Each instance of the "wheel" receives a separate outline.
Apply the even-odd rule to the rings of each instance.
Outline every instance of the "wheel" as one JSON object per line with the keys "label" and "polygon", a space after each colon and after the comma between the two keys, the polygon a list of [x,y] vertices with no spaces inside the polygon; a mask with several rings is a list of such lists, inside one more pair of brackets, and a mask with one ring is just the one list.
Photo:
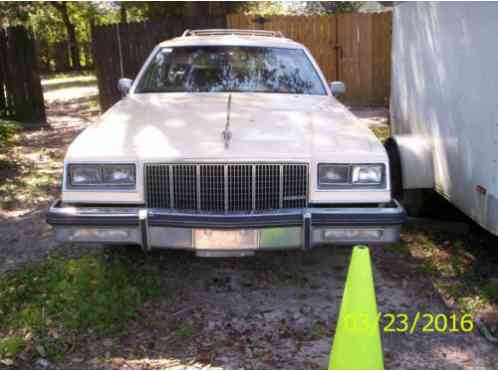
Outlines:
{"label": "wheel", "polygon": [[412,190],[404,190],[402,199],[401,200],[402,203],[409,216],[417,217],[421,217],[426,215],[428,207],[428,203],[427,201],[429,194],[428,190],[424,189],[414,189]]}
{"label": "wheel", "polygon": [[391,137],[386,140],[384,144],[390,163],[390,170],[391,192],[392,198],[400,201],[410,217],[411,216],[419,217],[423,215],[425,211],[427,203],[427,193],[425,189],[417,189],[409,190],[403,189],[402,167],[400,154],[396,141]]}
{"label": "wheel", "polygon": [[403,197],[402,170],[401,164],[401,160],[397,144],[395,140],[391,137],[386,140],[384,144],[389,160],[390,172],[391,194],[392,198],[400,201]]}

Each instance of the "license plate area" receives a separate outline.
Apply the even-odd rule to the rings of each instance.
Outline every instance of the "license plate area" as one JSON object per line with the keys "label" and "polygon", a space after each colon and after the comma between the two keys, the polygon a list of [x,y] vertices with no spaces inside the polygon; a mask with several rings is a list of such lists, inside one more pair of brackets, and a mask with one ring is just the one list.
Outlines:
{"label": "license plate area", "polygon": [[225,230],[203,229],[196,229],[194,232],[194,248],[202,250],[240,250],[257,249],[259,246],[259,236],[258,231],[249,229],[245,230]]}

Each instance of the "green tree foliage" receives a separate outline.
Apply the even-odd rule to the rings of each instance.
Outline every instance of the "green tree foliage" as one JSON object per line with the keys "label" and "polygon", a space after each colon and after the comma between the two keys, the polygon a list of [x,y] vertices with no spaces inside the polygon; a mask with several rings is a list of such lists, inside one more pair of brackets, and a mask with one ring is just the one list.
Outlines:
{"label": "green tree foliage", "polygon": [[228,13],[234,13],[248,9],[249,2],[227,1],[201,2],[195,1],[191,2],[173,1],[169,2],[149,1],[140,2],[136,1],[121,1],[101,2],[97,1],[81,2],[59,1],[55,2],[43,1],[26,2],[0,2],[0,17],[7,21],[8,25],[23,24],[33,29],[38,39],[46,40],[50,43],[66,40],[68,36],[68,19],[64,20],[66,11],[70,23],[74,25],[77,41],[89,41],[91,37],[90,32],[92,24],[105,24],[123,21],[127,22],[153,20],[160,20],[167,16],[177,16],[190,15],[195,16],[224,15]]}
{"label": "green tree foliage", "polygon": [[247,14],[258,16],[287,15],[330,15],[340,13],[355,12],[360,10],[367,3],[358,1],[263,1],[255,2],[247,2],[244,11]]}
{"label": "green tree foliage", "polygon": [[178,1],[171,1],[167,3],[156,1],[147,1],[143,2],[133,1],[122,2],[118,1],[113,3],[119,10],[121,22],[127,21],[158,20],[168,16],[220,16],[231,13],[234,13],[246,10],[249,2],[231,1],[213,1],[209,2],[195,1],[186,2]]}
{"label": "green tree foliage", "polygon": [[126,22],[152,20],[160,20],[167,16],[180,16],[187,15],[196,16],[223,15],[237,12],[247,9],[248,2],[226,1],[201,2],[197,1],[189,2],[173,1],[169,2],[149,1],[140,2],[134,1],[122,1],[101,2],[97,1],[83,2],[61,1],[34,1],[14,2],[0,2],[0,17],[4,25],[11,25],[22,24],[31,29],[40,45],[47,45],[64,41],[68,41],[73,68],[79,69],[80,64],[79,43],[91,41],[91,29],[92,25],[121,22]]}
{"label": "green tree foliage", "polygon": [[[176,1],[168,2],[167,5],[163,2],[154,1],[142,2],[136,2],[114,2],[120,10],[126,12],[127,21],[159,20],[166,16],[180,16],[186,13],[186,2]],[[121,15],[120,19],[123,20]]]}
{"label": "green tree foliage", "polygon": [[288,3],[281,1],[262,1],[260,2],[254,2],[248,5],[246,11],[247,14],[252,15],[264,17],[268,16],[281,15],[293,15],[296,11],[296,6],[302,6],[302,2],[296,3]]}
{"label": "green tree foliage", "polygon": [[354,1],[308,1],[304,7],[304,13],[308,15],[331,15],[341,13],[346,13],[358,11],[362,7],[362,2]]}
{"label": "green tree foliage", "polygon": [[22,24],[26,23],[29,19],[30,11],[31,13],[36,6],[30,2],[18,2],[14,1],[10,2],[6,1],[2,1],[0,4],[0,18],[2,18],[2,22],[5,26],[5,24],[15,25]]}
{"label": "green tree foliage", "polygon": [[362,5],[362,3],[358,1],[308,1],[303,11],[307,14],[328,15],[342,13],[349,13],[358,11]]}

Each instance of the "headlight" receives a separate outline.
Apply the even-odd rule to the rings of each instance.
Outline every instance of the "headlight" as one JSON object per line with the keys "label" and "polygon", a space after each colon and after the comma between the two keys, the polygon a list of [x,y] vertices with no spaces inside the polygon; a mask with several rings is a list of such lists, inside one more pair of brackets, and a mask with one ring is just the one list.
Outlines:
{"label": "headlight", "polygon": [[383,174],[383,165],[354,165],[352,173],[352,184],[379,184],[382,182]]}
{"label": "headlight", "polygon": [[318,167],[318,179],[319,185],[325,186],[330,185],[346,185],[350,183],[350,165],[332,165],[320,164]]}
{"label": "headlight", "polygon": [[379,188],[385,185],[385,164],[318,164],[318,188],[343,188],[370,187]]}
{"label": "headlight", "polygon": [[135,164],[70,164],[68,167],[68,188],[109,188],[126,189],[135,188],[136,180]]}

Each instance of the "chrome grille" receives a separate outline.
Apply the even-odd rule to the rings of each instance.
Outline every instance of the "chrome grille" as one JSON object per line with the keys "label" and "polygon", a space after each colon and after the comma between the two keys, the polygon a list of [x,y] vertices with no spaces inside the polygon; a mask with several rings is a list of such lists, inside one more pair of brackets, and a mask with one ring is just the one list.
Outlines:
{"label": "chrome grille", "polygon": [[280,191],[280,166],[270,165],[261,165],[256,168],[256,210],[269,210],[282,208],[280,202],[282,194]]}
{"label": "chrome grille", "polygon": [[197,210],[196,181],[196,167],[193,165],[179,165],[172,167],[173,181],[173,190],[174,208],[186,210]]}
{"label": "chrome grille", "polygon": [[306,207],[308,195],[308,164],[284,164],[262,163],[260,164],[145,164],[145,175],[146,205],[151,208],[173,209],[185,211],[214,212],[244,212]]}
{"label": "chrome grille", "polygon": [[205,165],[200,167],[200,210],[219,211],[225,211],[225,204],[224,191],[225,187],[224,166],[216,165]]}

